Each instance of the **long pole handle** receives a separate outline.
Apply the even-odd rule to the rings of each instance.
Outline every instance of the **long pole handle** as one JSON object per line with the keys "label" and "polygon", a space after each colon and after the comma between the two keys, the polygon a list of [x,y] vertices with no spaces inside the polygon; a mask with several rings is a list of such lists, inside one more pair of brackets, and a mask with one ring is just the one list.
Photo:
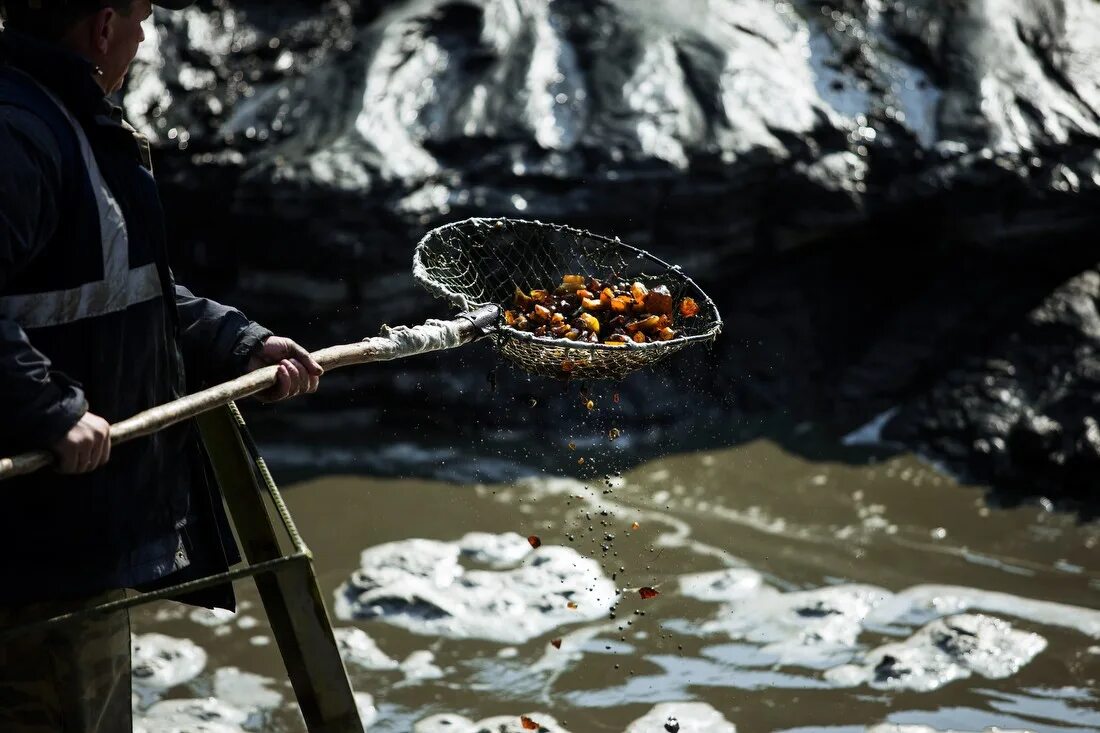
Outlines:
{"label": "long pole handle", "polygon": [[[405,329],[390,330],[381,336],[355,343],[330,347],[312,353],[313,358],[327,371],[352,365],[391,360],[453,348],[479,339],[486,335],[486,325],[494,320],[499,311],[492,306],[472,314],[468,314],[447,322],[436,321]],[[260,393],[275,384],[278,366],[271,366],[254,371],[235,379],[150,409],[111,425],[111,445],[115,446],[153,433],[221,406]],[[37,451],[0,459],[0,481],[34,472],[51,465],[56,459],[49,451]]]}

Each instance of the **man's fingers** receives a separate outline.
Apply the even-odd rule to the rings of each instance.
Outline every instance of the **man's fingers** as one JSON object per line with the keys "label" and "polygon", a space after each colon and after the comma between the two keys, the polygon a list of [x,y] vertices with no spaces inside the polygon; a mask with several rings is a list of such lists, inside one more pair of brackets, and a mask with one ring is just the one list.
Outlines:
{"label": "man's fingers", "polygon": [[304,368],[296,359],[284,359],[282,363],[286,368],[289,376],[290,387],[288,392],[288,396],[295,396],[299,394],[307,384],[306,379],[306,373]]}
{"label": "man's fingers", "polygon": [[96,443],[94,448],[92,464],[90,470],[95,470],[106,464],[108,459],[110,446],[109,438],[106,430],[101,430],[96,436]]}
{"label": "man's fingers", "polygon": [[77,457],[74,466],[74,473],[82,474],[88,472],[91,468],[93,457],[93,445],[83,440],[77,449]]}
{"label": "man's fingers", "polygon": [[318,377],[322,375],[324,371],[308,351],[295,342],[290,342],[289,347],[292,356],[305,370],[311,377]]}
{"label": "man's fingers", "polygon": [[77,473],[79,454],[76,450],[70,450],[60,454],[58,470],[62,473],[69,474]]}
{"label": "man's fingers", "polygon": [[265,393],[261,396],[265,401],[272,402],[285,399],[289,392],[290,386],[290,378],[287,370],[284,364],[280,363],[277,368],[275,384]]}

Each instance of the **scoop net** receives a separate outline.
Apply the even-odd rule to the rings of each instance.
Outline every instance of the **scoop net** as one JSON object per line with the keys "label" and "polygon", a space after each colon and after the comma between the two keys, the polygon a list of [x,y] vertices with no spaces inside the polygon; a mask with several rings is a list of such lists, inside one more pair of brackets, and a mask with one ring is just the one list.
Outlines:
{"label": "scoop net", "polygon": [[642,282],[647,288],[666,285],[676,302],[690,295],[700,307],[698,313],[690,318],[674,313],[672,326],[678,335],[671,340],[613,346],[539,336],[504,325],[502,317],[491,334],[501,355],[530,374],[591,379],[617,379],[667,357],[690,344],[713,341],[721,330],[721,319],[712,300],[680,269],[623,242],[565,226],[520,220],[474,218],[433,229],[419,243],[414,254],[414,276],[428,290],[466,312],[489,304],[511,309],[516,287],[525,292],[537,289],[552,289],[568,274]]}

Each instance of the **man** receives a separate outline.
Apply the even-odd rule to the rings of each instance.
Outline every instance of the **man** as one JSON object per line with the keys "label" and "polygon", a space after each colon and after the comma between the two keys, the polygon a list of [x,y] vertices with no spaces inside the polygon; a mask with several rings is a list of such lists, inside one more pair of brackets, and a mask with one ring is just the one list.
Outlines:
{"label": "man", "polygon": [[[278,382],[265,396],[274,401],[316,389],[321,369],[295,342],[274,336],[235,310],[195,296],[175,283],[166,258],[163,218],[144,139],[135,134],[106,96],[118,91],[144,37],[142,23],[153,11],[149,0],[2,0],[5,26],[0,38],[0,456],[49,447],[57,457],[56,469],[0,483],[0,631],[117,597],[127,589],[162,587],[223,570],[239,559],[194,426],[189,423],[111,449],[109,424],[199,388],[269,364],[279,364]],[[130,730],[129,621],[125,613],[0,641],[0,731],[7,733],[109,733]],[[232,609],[232,589],[187,600]],[[176,10],[190,4],[184,0],[159,0],[155,4]]]}

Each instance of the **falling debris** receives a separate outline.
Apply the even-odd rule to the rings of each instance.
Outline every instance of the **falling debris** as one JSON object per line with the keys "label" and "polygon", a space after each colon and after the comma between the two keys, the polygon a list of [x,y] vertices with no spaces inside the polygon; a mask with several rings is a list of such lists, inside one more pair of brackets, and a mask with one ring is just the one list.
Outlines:
{"label": "falling debris", "polygon": [[614,392],[612,396],[612,400],[614,404],[619,404],[620,402],[620,396],[618,392]]}
{"label": "falling debris", "polygon": [[574,451],[576,449],[576,445],[574,442],[570,442],[567,447],[570,451]]}
{"label": "falling debris", "polygon": [[525,730],[538,730],[541,726],[532,719],[526,716],[521,716],[520,719],[522,726]]}
{"label": "falling debris", "polygon": [[563,360],[560,365],[560,371],[567,374],[572,372],[575,366],[573,362],[569,360]]}
{"label": "falling debris", "polygon": [[659,591],[651,587],[643,587],[639,590],[639,594],[642,599],[650,599],[655,597],[659,595]]}
{"label": "falling debris", "polygon": [[617,427],[613,427],[609,430],[608,435],[609,439],[613,441],[617,439],[621,436],[621,432]]}
{"label": "falling debris", "polygon": [[638,521],[634,521],[631,526],[631,530],[636,530],[640,529],[640,525]]}
{"label": "falling debris", "polygon": [[585,403],[585,407],[589,410],[594,410],[595,408],[595,402],[591,400],[589,400]]}
{"label": "falling debris", "polygon": [[540,547],[542,543],[540,538],[535,535],[531,535],[526,538],[531,547],[536,549]]}
{"label": "falling debris", "polygon": [[585,459],[584,457],[580,457],[577,462],[579,466],[580,465],[584,465],[585,461]]}
{"label": "falling debris", "polygon": [[557,649],[561,648],[562,641],[559,637],[558,639],[554,639],[550,642],[553,647]]}
{"label": "falling debris", "polygon": [[567,607],[571,610],[575,610],[578,608],[578,604],[576,602],[570,601],[568,602],[567,603]]}

